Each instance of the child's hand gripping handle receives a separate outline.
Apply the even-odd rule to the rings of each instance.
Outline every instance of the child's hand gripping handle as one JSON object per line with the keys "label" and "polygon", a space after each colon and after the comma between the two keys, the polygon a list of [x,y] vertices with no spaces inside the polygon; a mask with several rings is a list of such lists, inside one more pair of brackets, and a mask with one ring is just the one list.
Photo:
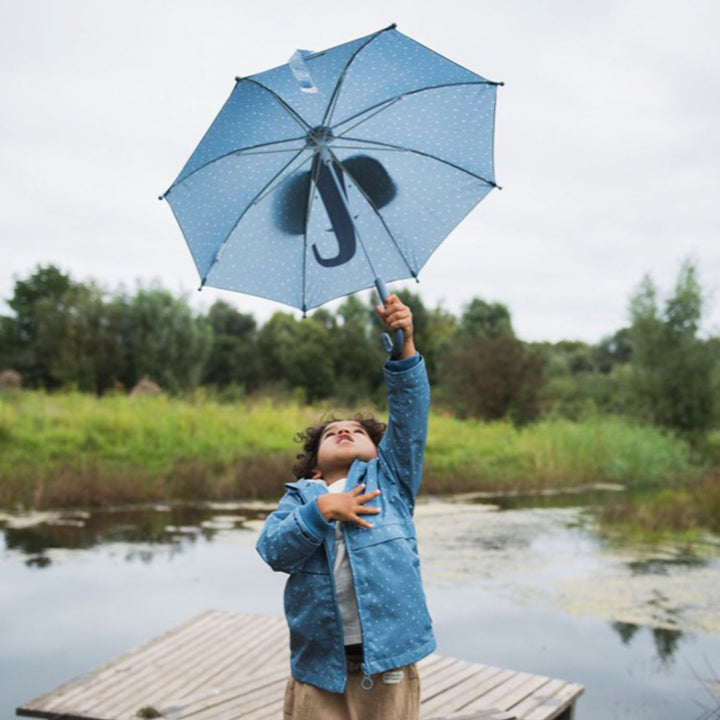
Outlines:
{"label": "child's hand gripping handle", "polygon": [[[392,339],[389,333],[381,333],[381,340],[384,350],[394,359],[399,358],[402,352],[404,344],[404,334],[402,329],[393,330]],[[380,296],[382,303],[385,304],[387,299],[388,294],[387,289],[383,280],[377,277],[375,279],[375,286]]]}

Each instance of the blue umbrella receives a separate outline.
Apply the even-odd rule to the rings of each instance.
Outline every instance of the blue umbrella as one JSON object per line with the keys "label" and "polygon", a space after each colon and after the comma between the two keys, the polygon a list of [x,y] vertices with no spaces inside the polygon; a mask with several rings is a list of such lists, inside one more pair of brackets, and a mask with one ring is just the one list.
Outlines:
{"label": "blue umbrella", "polygon": [[494,188],[493,134],[497,85],[401,34],[394,26],[321,52],[297,51],[288,64],[251,76],[238,79],[230,96],[172,186],[164,194],[182,230],[204,284],[268,298],[306,311],[338,297],[375,285],[384,299],[386,282],[416,276],[446,235]]}

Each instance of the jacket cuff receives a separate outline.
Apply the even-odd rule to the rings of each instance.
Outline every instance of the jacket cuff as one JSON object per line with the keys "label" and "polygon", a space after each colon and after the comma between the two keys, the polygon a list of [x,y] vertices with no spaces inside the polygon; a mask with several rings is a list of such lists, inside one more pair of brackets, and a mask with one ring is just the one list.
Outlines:
{"label": "jacket cuff", "polygon": [[417,351],[415,355],[404,359],[388,359],[385,365],[385,369],[390,372],[397,373],[403,372],[411,369],[420,363],[422,357]]}
{"label": "jacket cuff", "polygon": [[302,506],[298,511],[297,517],[302,529],[310,536],[316,538],[318,542],[323,540],[326,535],[334,526],[331,522],[326,521],[319,509],[316,500]]}

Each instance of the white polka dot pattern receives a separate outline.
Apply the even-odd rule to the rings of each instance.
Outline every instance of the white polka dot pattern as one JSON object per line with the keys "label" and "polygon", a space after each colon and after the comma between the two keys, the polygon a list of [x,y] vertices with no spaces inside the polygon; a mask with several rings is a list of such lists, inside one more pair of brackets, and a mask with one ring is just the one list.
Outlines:
{"label": "white polka dot pattern", "polygon": [[[303,56],[317,93],[304,92],[287,64],[238,81],[231,95],[166,196],[185,237],[203,283],[264,297],[303,309],[316,307],[329,300],[373,285],[376,275],[387,281],[416,276],[438,245],[494,185],[493,146],[496,85],[401,34],[393,27],[322,52]],[[340,174],[324,186],[317,173],[322,154]]]}

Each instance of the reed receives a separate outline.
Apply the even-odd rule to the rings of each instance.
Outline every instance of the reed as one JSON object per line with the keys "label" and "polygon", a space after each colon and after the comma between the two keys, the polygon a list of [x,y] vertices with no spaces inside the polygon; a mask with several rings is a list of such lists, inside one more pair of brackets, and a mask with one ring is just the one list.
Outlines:
{"label": "reed", "polygon": [[[599,416],[578,422],[560,419],[549,419],[520,429],[507,422],[482,423],[470,420],[460,420],[434,415],[431,419],[427,449],[429,482],[442,487],[445,483],[456,491],[477,488],[497,490],[518,489],[538,489],[575,486],[591,483],[618,483],[630,486],[658,485],[698,476],[700,464],[687,443],[653,426],[636,424],[625,418],[613,416]],[[460,483],[472,487],[459,487]]]}
{"label": "reed", "polygon": [[[26,391],[0,395],[0,507],[50,507],[179,500],[278,497],[298,447],[291,441],[296,431],[318,420],[328,408],[306,406],[289,400],[249,399],[226,405],[202,395],[186,400],[164,396],[133,398],[121,395],[100,398],[78,393],[49,394]],[[549,420],[519,429],[506,422],[484,423],[433,413],[430,418],[424,492],[443,493],[476,490],[536,489],[600,482],[617,482],[627,484],[669,483],[698,476],[701,469],[688,444],[652,427],[636,425],[618,417],[599,417],[578,423],[562,420]]]}
{"label": "reed", "polygon": [[708,533],[720,536],[720,469],[714,468],[697,481],[684,481],[677,486],[663,488],[660,492],[628,497],[607,504],[596,510],[600,530],[607,536],[627,540],[656,543],[668,540],[686,542],[690,544],[705,540]]}

